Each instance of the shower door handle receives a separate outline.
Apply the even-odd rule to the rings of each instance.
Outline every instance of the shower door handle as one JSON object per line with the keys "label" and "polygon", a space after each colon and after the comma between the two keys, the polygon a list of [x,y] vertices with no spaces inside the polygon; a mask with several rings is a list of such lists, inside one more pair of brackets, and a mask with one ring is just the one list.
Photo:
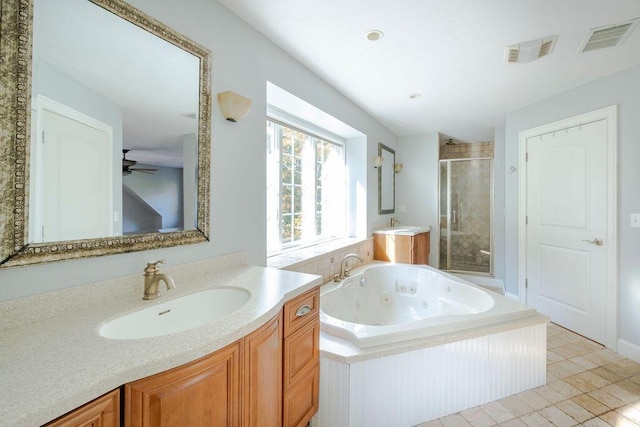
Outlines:
{"label": "shower door handle", "polygon": [[588,243],[593,244],[597,246],[602,246],[603,244],[603,240],[599,238],[594,238],[594,239],[590,241],[590,240],[583,239],[583,241]]}
{"label": "shower door handle", "polygon": [[457,211],[455,210],[453,210],[452,215],[452,223],[457,223]]}

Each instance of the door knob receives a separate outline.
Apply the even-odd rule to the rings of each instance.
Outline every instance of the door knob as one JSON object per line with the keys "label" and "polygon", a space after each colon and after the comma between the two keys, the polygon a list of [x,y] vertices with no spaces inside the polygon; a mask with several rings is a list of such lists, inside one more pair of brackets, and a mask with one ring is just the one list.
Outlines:
{"label": "door knob", "polygon": [[602,246],[603,244],[603,240],[599,238],[594,238],[596,239],[590,240],[583,239],[583,241],[588,243],[593,244],[597,246]]}

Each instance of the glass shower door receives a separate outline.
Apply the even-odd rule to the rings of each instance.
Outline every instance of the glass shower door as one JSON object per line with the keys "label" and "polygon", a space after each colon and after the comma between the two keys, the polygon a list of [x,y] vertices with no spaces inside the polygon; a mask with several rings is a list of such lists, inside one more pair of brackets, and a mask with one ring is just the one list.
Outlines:
{"label": "glass shower door", "polygon": [[492,193],[493,183],[492,158],[474,159],[440,160],[440,268],[448,271],[482,273],[488,275],[492,274]]}

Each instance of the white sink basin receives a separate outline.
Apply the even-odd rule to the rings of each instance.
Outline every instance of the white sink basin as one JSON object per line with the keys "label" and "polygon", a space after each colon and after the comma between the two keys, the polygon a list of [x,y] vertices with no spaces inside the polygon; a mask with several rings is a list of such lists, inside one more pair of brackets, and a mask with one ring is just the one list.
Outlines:
{"label": "white sink basin", "polygon": [[104,338],[126,340],[160,336],[192,329],[223,318],[243,306],[250,299],[250,293],[244,289],[234,288],[220,288],[203,291],[182,297],[146,308],[110,321],[103,326],[99,332]]}

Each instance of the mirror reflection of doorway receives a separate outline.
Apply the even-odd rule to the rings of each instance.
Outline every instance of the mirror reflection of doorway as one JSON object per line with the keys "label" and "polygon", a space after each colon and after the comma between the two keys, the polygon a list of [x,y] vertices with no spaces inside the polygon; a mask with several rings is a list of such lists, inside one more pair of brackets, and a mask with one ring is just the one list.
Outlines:
{"label": "mirror reflection of doorway", "polygon": [[475,159],[458,159],[440,160],[440,269],[456,272],[468,272],[492,275],[492,209],[493,163],[492,158],[479,158]]}
{"label": "mirror reflection of doorway", "polygon": [[32,158],[31,181],[30,203],[37,208],[30,217],[30,242],[44,242],[83,239],[93,237],[106,237],[114,234],[114,226],[111,213],[113,209],[112,158],[113,140],[111,127],[79,112],[43,97],[38,97],[38,108],[32,124],[38,129],[36,141],[32,141]]}

